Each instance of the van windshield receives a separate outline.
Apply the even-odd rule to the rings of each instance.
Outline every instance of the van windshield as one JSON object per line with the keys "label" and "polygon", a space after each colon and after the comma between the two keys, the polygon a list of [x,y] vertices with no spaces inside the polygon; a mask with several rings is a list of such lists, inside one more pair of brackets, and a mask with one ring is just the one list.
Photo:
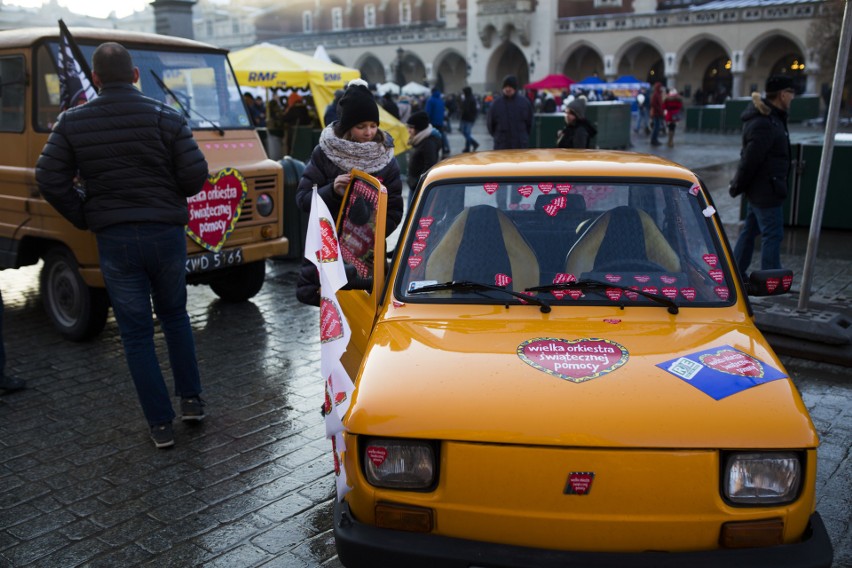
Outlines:
{"label": "van windshield", "polygon": [[[135,66],[139,67],[140,77],[135,86],[147,96],[166,103],[182,113],[193,130],[204,129],[215,129],[250,128],[251,122],[241,98],[239,89],[226,55],[221,53],[212,53],[129,48]],[[58,42],[49,42],[39,47],[38,60],[38,129],[50,130],[59,113],[60,97],[60,85],[57,73]],[[96,45],[80,44],[80,48],[89,65]],[[167,88],[163,88],[159,83],[158,77]]]}

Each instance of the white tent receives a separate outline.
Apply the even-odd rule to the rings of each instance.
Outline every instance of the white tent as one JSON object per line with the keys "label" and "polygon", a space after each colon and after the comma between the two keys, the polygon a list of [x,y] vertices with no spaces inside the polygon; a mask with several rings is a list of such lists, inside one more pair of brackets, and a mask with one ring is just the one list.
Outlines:
{"label": "white tent", "polygon": [[378,84],[376,87],[378,94],[382,96],[389,92],[396,95],[400,95],[400,86],[393,82],[385,82],[387,83]]}
{"label": "white tent", "polygon": [[318,45],[315,50],[313,57],[322,61],[330,63],[334,63],[328,54],[326,50],[323,45]]}
{"label": "white tent", "polygon": [[423,95],[427,96],[431,94],[431,89],[428,87],[418,83],[414,82],[410,82],[402,87],[402,94],[419,96]]}

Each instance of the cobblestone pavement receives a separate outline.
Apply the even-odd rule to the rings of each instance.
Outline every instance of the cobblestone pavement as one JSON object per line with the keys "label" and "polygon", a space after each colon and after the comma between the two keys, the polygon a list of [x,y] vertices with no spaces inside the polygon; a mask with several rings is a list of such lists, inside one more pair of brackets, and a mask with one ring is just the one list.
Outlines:
{"label": "cobblestone pavement", "polygon": [[[29,389],[0,397],[0,567],[135,566],[182,567],[340,567],[332,537],[331,512],[334,487],[330,449],[319,408],[322,401],[316,309],[298,304],[293,293],[298,261],[270,261],[265,288],[250,303],[224,304],[206,287],[190,287],[188,304],[210,416],[196,427],[176,423],[176,447],[157,451],[151,442],[126,367],[115,321],[111,316],[102,335],[88,343],[63,341],[51,328],[38,295],[38,266],[0,272],[0,284],[6,305],[5,332],[9,373],[28,380]],[[818,506],[834,543],[836,567],[852,567],[852,386],[847,368],[784,357],[819,430]],[[161,333],[155,336],[164,368],[169,366]]]}

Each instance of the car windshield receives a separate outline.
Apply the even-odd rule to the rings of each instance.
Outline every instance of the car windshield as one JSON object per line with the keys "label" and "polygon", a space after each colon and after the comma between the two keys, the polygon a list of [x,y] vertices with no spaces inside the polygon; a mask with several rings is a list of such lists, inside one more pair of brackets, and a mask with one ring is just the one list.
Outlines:
{"label": "car windshield", "polygon": [[[397,297],[412,302],[517,304],[525,301],[469,284],[478,283],[532,295],[555,306],[569,303],[662,306],[677,314],[676,306],[728,306],[734,299],[733,279],[700,188],[683,182],[532,179],[438,184],[426,187],[405,245],[396,291]],[[447,284],[464,281],[464,286]]]}
{"label": "car windshield", "polygon": [[[166,103],[183,114],[192,129],[216,129],[249,128],[251,124],[226,54],[129,48],[135,66],[139,68],[140,78],[135,86],[147,96]],[[57,71],[58,42],[49,42],[39,48],[40,93],[38,118],[40,128],[49,130],[59,113],[60,87]],[[89,63],[96,45],[81,44],[80,49]]]}

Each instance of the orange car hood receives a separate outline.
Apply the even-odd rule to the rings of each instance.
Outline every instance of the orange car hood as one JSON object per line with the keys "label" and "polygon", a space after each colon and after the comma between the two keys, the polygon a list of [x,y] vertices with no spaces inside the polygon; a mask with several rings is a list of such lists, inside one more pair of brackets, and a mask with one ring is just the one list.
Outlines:
{"label": "orange car hood", "polygon": [[[345,425],[353,433],[374,435],[538,445],[663,448],[792,448],[815,447],[819,441],[796,389],[758,331],[747,321],[734,323],[692,318],[684,311],[671,318],[656,315],[644,321],[630,314],[646,313],[636,309],[617,319],[555,319],[543,327],[541,319],[395,320],[382,321],[375,327]],[[717,400],[657,364],[715,347],[726,352],[725,345],[753,356],[763,368],[779,372],[784,378],[760,384]],[[576,352],[592,354],[587,374],[599,375],[576,382],[553,370],[560,353],[522,358],[518,347],[537,338],[552,338],[558,341],[532,341],[533,349],[555,351],[566,345],[578,346]],[[621,346],[627,358],[611,353],[602,358],[601,346]]]}

